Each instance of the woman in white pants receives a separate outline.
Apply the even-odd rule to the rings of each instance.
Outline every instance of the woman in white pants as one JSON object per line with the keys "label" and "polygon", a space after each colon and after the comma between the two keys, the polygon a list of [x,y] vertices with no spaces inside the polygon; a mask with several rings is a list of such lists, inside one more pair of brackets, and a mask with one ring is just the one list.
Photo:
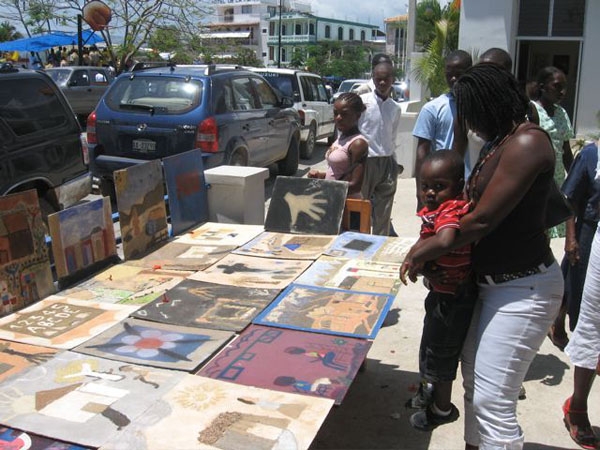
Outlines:
{"label": "woman in white pants", "polygon": [[[482,150],[468,183],[468,195],[473,204],[473,210],[461,219],[459,233],[451,249],[473,242],[472,265],[480,288],[479,301],[463,351],[462,367],[465,390],[465,440],[467,449],[519,450],[523,448],[524,437],[517,421],[516,410],[519,391],[528,369],[560,307],[564,284],[560,268],[551,252],[546,232],[546,208],[554,171],[555,155],[549,136],[536,125],[526,122],[528,99],[524,96],[512,74],[495,65],[482,63],[472,67],[455,82],[454,91],[457,103],[457,119],[463,129],[471,129],[488,143]],[[405,260],[417,270],[426,262],[414,257],[420,247],[428,244],[426,240],[412,248]],[[441,280],[451,274],[438,275]]]}

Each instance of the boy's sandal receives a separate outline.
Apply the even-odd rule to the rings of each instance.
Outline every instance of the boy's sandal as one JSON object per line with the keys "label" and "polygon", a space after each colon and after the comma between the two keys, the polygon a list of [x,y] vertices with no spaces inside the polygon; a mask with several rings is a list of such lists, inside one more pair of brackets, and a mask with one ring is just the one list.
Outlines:
{"label": "boy's sandal", "polygon": [[586,450],[595,450],[599,448],[600,442],[594,433],[588,420],[588,425],[581,426],[571,423],[570,416],[572,414],[585,414],[587,417],[587,411],[572,410],[570,407],[571,401],[570,396],[563,405],[564,423],[573,441]]}

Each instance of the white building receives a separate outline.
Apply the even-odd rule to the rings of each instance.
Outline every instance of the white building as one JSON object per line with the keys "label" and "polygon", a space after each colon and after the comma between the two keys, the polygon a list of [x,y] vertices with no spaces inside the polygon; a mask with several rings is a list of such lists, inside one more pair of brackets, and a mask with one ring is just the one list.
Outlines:
{"label": "white building", "polygon": [[521,82],[534,80],[539,69],[552,64],[560,68],[567,74],[568,90],[563,105],[569,113],[579,137],[585,137],[599,132],[600,94],[597,78],[600,71],[598,52],[600,44],[600,0],[463,0],[461,7],[459,48],[480,53],[491,47],[499,47],[509,51],[513,58],[513,72]]}

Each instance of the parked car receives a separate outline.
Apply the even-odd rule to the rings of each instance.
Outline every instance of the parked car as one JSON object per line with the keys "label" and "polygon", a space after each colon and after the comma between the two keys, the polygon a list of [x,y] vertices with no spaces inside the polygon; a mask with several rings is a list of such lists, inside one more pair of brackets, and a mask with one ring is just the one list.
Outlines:
{"label": "parked car", "polygon": [[72,108],[77,115],[83,116],[84,120],[95,108],[98,102],[107,89],[113,79],[113,75],[108,68],[92,66],[68,66],[45,69],[46,71],[61,89],[67,98]]}
{"label": "parked car", "polygon": [[48,75],[43,72],[13,67],[10,63],[4,63],[0,67],[0,194],[4,195],[36,188],[39,196],[41,209],[44,215],[71,206],[91,192],[91,180],[86,163],[81,138],[81,128],[63,93]]}
{"label": "parked car", "polygon": [[302,125],[300,156],[307,159],[312,156],[317,139],[327,138],[330,145],[335,139],[335,128],[332,102],[323,79],[319,75],[304,71],[291,69],[267,68],[251,69],[260,74],[283,95],[293,98],[294,107],[299,113]]}
{"label": "parked car", "polygon": [[337,92],[332,96],[334,101],[341,93],[346,92],[351,92],[351,89],[356,88],[362,84],[366,83],[370,80],[364,79],[347,79],[342,82],[338,88]]}
{"label": "parked car", "polygon": [[162,67],[142,67],[117,77],[88,119],[87,134],[90,156],[90,171],[98,178],[101,192],[105,195],[114,193],[113,171],[138,163],[168,156],[197,148],[202,150],[205,169],[223,164],[264,167],[277,163],[280,174],[293,175],[297,171],[299,159],[299,117],[290,98],[280,98],[272,87],[258,73],[231,66],[177,66],[170,64]]}

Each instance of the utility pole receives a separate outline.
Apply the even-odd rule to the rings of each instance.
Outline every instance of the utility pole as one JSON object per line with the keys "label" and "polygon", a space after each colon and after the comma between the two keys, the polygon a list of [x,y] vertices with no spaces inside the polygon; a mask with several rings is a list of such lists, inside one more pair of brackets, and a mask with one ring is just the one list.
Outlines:
{"label": "utility pole", "polygon": [[282,0],[279,0],[279,14],[278,35],[278,50],[277,67],[280,68],[281,66],[281,43],[282,35],[281,37],[282,31]]}

